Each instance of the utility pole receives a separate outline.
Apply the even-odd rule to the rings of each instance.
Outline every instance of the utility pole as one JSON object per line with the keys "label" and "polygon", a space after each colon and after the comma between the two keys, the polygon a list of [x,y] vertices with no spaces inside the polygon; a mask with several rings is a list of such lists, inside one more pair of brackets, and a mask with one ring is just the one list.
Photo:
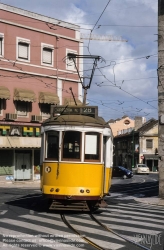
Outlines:
{"label": "utility pole", "polygon": [[157,71],[158,75],[158,106],[159,126],[158,143],[159,161],[159,165],[158,163],[159,171],[159,196],[160,198],[164,198],[164,0],[158,0],[158,56],[159,54],[158,61],[158,67]]}

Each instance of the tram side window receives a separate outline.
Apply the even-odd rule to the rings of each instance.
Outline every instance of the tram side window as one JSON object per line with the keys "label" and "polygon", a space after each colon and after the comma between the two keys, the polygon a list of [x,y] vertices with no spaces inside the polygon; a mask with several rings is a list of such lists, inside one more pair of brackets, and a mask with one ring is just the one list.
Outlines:
{"label": "tram side window", "polygon": [[74,160],[80,159],[80,155],[81,139],[81,133],[76,131],[66,131],[65,133],[64,131],[63,146],[63,159],[67,159]]}
{"label": "tram side window", "polygon": [[46,159],[51,159],[58,160],[59,146],[59,133],[55,131],[50,131],[48,132],[47,133],[47,148]]}
{"label": "tram side window", "polygon": [[100,159],[100,134],[95,132],[90,132],[85,134],[85,161],[91,161],[91,160],[95,161],[99,161]]}

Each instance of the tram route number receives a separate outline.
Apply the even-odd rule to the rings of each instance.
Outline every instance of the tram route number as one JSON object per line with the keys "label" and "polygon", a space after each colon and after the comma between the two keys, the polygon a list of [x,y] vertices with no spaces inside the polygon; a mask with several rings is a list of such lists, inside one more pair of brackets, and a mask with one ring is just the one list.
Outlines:
{"label": "tram route number", "polygon": [[82,113],[88,113],[86,114],[90,113],[94,113],[95,110],[92,108],[83,108],[82,111]]}

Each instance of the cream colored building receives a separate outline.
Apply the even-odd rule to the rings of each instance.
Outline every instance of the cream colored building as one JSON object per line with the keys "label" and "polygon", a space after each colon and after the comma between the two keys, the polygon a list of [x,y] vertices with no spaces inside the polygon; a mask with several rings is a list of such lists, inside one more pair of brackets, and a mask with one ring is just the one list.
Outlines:
{"label": "cream colored building", "polygon": [[114,137],[120,134],[125,134],[127,132],[133,131],[132,130],[134,127],[134,120],[130,119],[128,116],[124,116],[120,119],[112,120],[114,119],[112,119],[108,121],[109,124],[112,130],[113,134]]}

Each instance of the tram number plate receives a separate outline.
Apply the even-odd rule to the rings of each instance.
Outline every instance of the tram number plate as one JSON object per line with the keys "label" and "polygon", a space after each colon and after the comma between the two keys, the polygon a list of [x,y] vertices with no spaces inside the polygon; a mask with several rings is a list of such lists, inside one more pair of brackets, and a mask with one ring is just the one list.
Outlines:
{"label": "tram number plate", "polygon": [[82,108],[82,114],[95,114],[95,108],[91,108],[87,107],[88,108]]}

